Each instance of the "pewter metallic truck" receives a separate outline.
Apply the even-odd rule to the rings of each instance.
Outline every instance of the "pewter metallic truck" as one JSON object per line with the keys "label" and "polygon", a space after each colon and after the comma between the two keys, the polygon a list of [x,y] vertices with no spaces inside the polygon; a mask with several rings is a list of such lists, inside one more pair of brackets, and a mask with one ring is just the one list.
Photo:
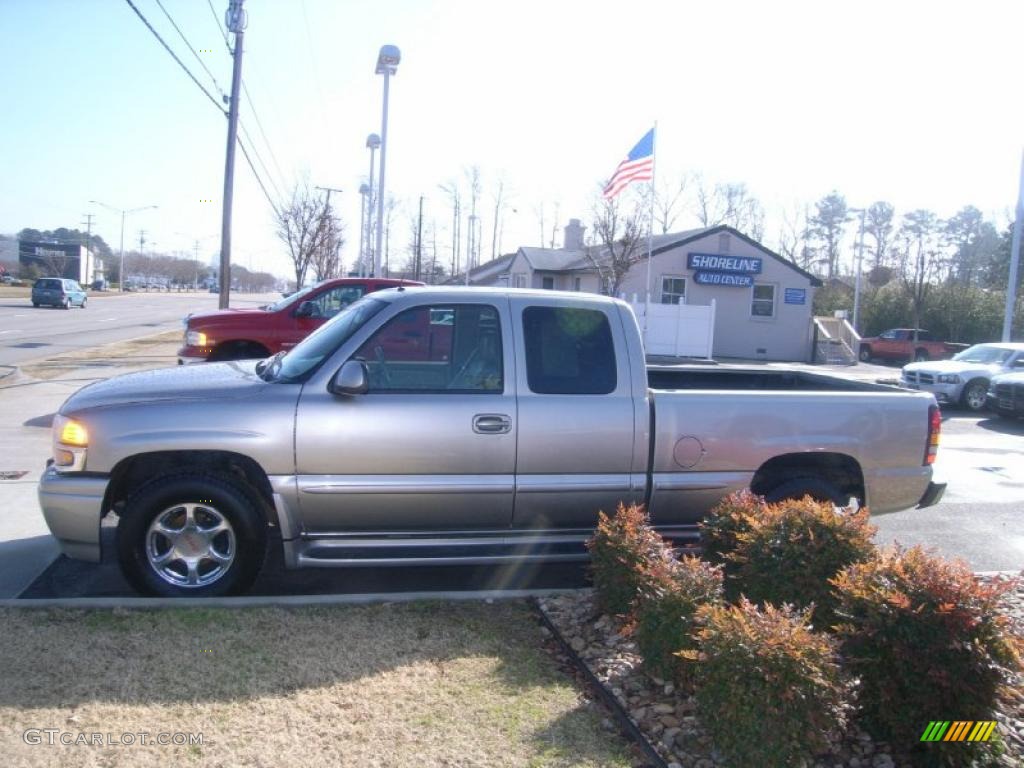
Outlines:
{"label": "pewter metallic truck", "polygon": [[808,494],[844,505],[854,498],[877,514],[937,502],[946,486],[931,479],[941,420],[932,395],[805,372],[699,366],[647,367],[636,319],[627,304],[608,297],[550,291],[415,287],[376,292],[354,303],[291,350],[258,361],[236,361],[130,374],[87,386],[66,400],[53,424],[54,456],[41,481],[38,498],[50,528],[68,557],[101,560],[101,517],[116,514],[116,555],[126,577],[141,592],[171,596],[237,593],[251,586],[273,541],[290,567],[519,563],[584,559],[598,510],[612,510],[620,501],[646,503],[655,527],[682,546],[698,542],[697,523],[722,496],[745,487],[774,500]]}

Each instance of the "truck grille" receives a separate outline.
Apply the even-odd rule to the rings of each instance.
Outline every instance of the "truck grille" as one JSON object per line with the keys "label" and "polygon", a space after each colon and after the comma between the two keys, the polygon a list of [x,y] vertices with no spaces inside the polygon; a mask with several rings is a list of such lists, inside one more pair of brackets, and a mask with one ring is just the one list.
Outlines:
{"label": "truck grille", "polygon": [[929,373],[908,372],[904,372],[903,376],[905,381],[909,384],[934,384],[934,375]]}
{"label": "truck grille", "polygon": [[995,389],[996,397],[1000,400],[1006,400],[1011,402],[1016,401],[1024,404],[1024,384],[1012,384],[1006,383],[1004,384],[998,384]]}

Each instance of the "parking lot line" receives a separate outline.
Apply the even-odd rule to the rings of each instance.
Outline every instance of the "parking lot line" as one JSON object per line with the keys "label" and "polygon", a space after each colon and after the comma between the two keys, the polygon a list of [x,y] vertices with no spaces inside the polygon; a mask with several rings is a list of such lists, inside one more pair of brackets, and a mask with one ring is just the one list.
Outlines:
{"label": "parking lot line", "polygon": [[99,321],[100,322],[116,321],[118,318],[114,317],[109,317],[111,318],[106,318]]}

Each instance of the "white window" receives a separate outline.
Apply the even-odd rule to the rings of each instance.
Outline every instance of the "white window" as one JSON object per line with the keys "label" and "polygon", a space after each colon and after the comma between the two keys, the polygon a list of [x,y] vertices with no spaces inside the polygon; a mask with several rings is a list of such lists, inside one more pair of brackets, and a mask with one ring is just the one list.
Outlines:
{"label": "white window", "polygon": [[525,288],[527,285],[527,276],[522,273],[518,273],[514,275],[514,287],[519,288]]}
{"label": "white window", "polygon": [[757,318],[772,318],[775,314],[775,286],[771,284],[761,284],[755,283],[752,289],[752,295],[751,316]]}
{"label": "white window", "polygon": [[667,276],[662,278],[661,304],[685,304],[685,299],[686,279],[682,277],[677,277]]}
{"label": "white window", "polygon": [[574,280],[574,286],[573,290],[578,292],[581,291],[581,278],[579,277],[575,277]]}
{"label": "white window", "polygon": [[546,290],[554,290],[554,277],[542,277],[542,288]]}

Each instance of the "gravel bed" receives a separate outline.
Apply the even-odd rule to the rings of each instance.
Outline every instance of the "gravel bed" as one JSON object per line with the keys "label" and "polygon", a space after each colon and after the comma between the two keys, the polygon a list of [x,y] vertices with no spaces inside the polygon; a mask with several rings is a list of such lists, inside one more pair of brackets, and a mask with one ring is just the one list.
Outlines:
{"label": "gravel bed", "polygon": [[[611,691],[633,721],[671,768],[714,768],[726,765],[723,758],[715,749],[696,712],[696,700],[691,691],[679,690],[671,683],[646,674],[635,643],[617,620],[600,612],[590,590],[538,600],[541,608],[566,641],[600,681]],[[885,742],[877,742],[853,723],[845,732],[830,734],[831,750],[816,757],[813,768],[910,768],[911,763]],[[1013,701],[995,716],[1006,750],[996,765],[1014,768],[1024,765],[1024,677],[1014,681]],[[1023,579],[1015,591],[1006,596],[1005,609],[1019,631],[1024,633],[1024,583]]]}

